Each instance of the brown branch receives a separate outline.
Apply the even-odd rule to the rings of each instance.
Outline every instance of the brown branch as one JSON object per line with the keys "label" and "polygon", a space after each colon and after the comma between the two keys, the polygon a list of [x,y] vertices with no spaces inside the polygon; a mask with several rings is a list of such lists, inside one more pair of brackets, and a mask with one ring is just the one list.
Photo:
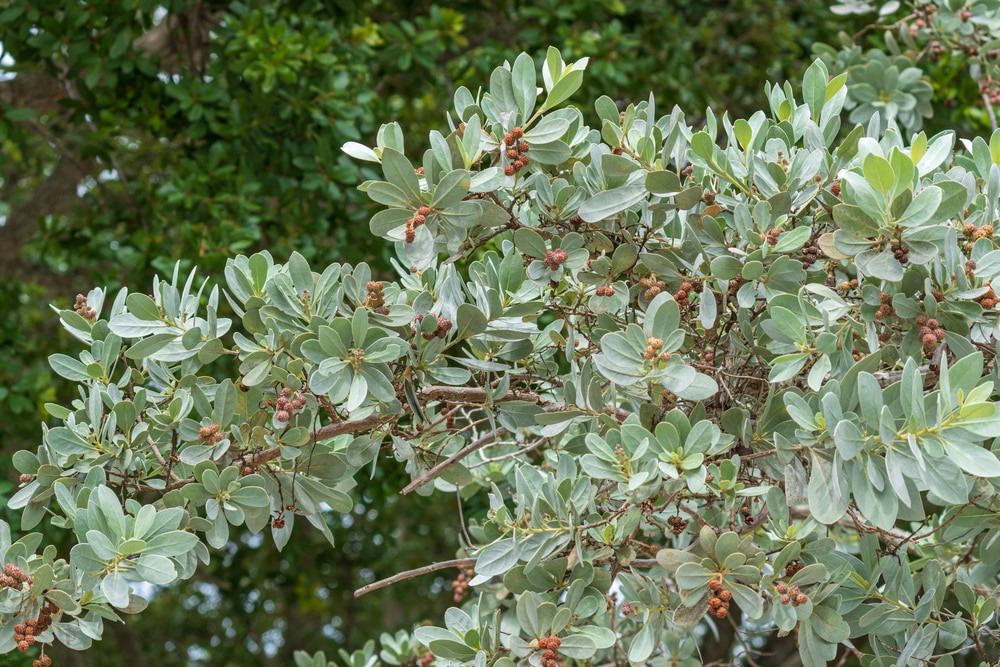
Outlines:
{"label": "brown branch", "polygon": [[[879,383],[881,387],[885,387],[901,380],[903,375],[903,370],[898,370],[894,371],[880,371],[872,374]],[[937,373],[930,371],[930,365],[926,364],[919,367],[917,370],[923,377],[924,388],[931,388],[937,380]]]}
{"label": "brown branch", "polygon": [[403,495],[408,494],[434,480],[446,469],[472,453],[491,443],[498,437],[508,432],[506,428],[500,427],[493,431],[481,437],[430,469],[420,477],[409,484],[399,492]]}
{"label": "brown branch", "polygon": [[[481,405],[487,405],[488,397],[485,388],[473,387],[433,386],[426,386],[418,390],[417,394],[420,399],[445,401],[453,403],[463,403]],[[542,399],[534,392],[520,392],[516,390],[512,390],[496,402],[518,400],[536,403],[541,403]]]}
{"label": "brown branch", "polygon": [[[377,428],[398,418],[398,415],[386,416],[376,414],[357,421],[339,422],[326,425],[313,432],[308,442],[312,444],[346,434],[356,433]],[[419,396],[428,400],[441,400],[479,405],[486,403],[486,389],[471,387],[427,386],[418,391]],[[507,430],[501,428],[496,431],[481,438],[428,471],[424,476],[408,485],[401,493],[406,494],[433,480],[446,468],[470,453],[487,444]],[[281,453],[281,447],[275,447],[264,450],[246,460],[249,466],[260,466],[279,457]],[[512,392],[500,400],[528,400],[540,403],[541,399],[536,394],[528,392]],[[164,492],[182,487],[195,481],[194,478],[176,479],[164,487]],[[562,403],[553,403],[545,407],[548,412],[562,408]]]}
{"label": "brown branch", "polygon": [[68,213],[81,201],[77,194],[77,186],[87,174],[85,167],[77,162],[63,158],[58,162],[50,175],[23,201],[12,210],[0,232],[0,276],[43,284],[52,290],[71,292],[73,288],[66,276],[53,272],[49,275],[40,275],[39,268],[23,260],[20,255],[22,248],[39,231],[41,218]]}
{"label": "brown branch", "polygon": [[168,476],[175,481],[180,481],[180,478],[171,469],[171,467],[164,458],[152,438],[148,436],[148,440],[152,450],[157,460],[166,471],[168,471]]}
{"label": "brown branch", "polygon": [[988,93],[984,92],[982,95],[984,105],[991,123],[991,129],[994,133],[998,128],[998,123],[996,115]]}
{"label": "brown branch", "polygon": [[33,71],[18,72],[13,78],[0,82],[0,100],[5,107],[16,108],[30,108],[41,114],[46,114],[57,110],[59,101],[66,97],[66,92],[59,81],[44,73]]}
{"label": "brown branch", "polygon": [[[396,417],[384,417],[380,415],[375,415],[353,422],[341,422],[327,425],[313,432],[308,442],[310,444],[314,444],[319,441],[329,439],[340,435],[373,429],[390,421]],[[264,450],[246,460],[247,465],[253,467],[262,465],[280,456],[282,447],[277,446]],[[193,477],[191,478],[179,479],[166,485],[161,491],[165,492],[185,486],[196,481]]]}
{"label": "brown branch", "polygon": [[[444,569],[473,567],[476,563],[478,558],[463,558],[441,562],[402,572],[392,576],[372,583],[354,591],[354,597],[357,598],[374,591],[405,580]],[[636,559],[630,562],[630,567],[649,568],[659,566],[657,559]]]}
{"label": "brown branch", "polygon": [[[163,21],[134,40],[132,45],[135,50],[160,57],[160,70],[171,73],[180,72],[183,67],[189,68],[194,75],[204,70],[205,51],[209,44],[211,30],[220,23],[224,15],[222,11],[210,12],[199,2],[186,12],[169,14]],[[185,32],[185,39],[183,43],[175,37],[178,31]]]}
{"label": "brown branch", "polygon": [[[420,477],[414,480],[399,492],[403,495],[408,494],[434,480],[446,469],[472,453],[494,442],[496,438],[508,432],[506,428],[501,427],[481,437],[447,458],[430,469]],[[526,400],[539,404],[545,412],[556,412],[565,408],[565,404],[561,402],[544,403],[542,399],[536,394],[528,392],[522,393],[512,392],[500,400]],[[456,390],[464,390],[463,396],[467,398],[471,396],[478,396],[481,391],[484,404],[486,395],[485,389],[473,388],[433,387],[424,387],[420,393],[427,392],[427,395],[437,395]],[[620,417],[632,414],[627,411],[618,408],[613,410],[613,414]]]}
{"label": "brown branch", "polygon": [[[919,550],[916,544],[911,540],[912,536],[895,529],[885,530],[872,525],[868,519],[852,508],[835,524],[848,529],[876,534],[885,544],[897,549],[904,545],[911,554],[919,554]],[[808,506],[797,505],[789,507],[789,516],[798,520],[811,517],[812,513]]]}
{"label": "brown branch", "polygon": [[359,589],[354,592],[354,597],[357,598],[368,593],[388,586],[401,581],[444,569],[453,568],[461,568],[474,566],[477,561],[477,558],[464,558],[445,561],[402,572],[382,580],[374,582]]}

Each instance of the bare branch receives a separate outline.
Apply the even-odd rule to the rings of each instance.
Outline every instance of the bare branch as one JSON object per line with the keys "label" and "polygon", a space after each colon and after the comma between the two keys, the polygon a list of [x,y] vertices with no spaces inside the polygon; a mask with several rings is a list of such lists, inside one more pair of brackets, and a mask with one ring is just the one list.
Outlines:
{"label": "bare branch", "polygon": [[157,460],[164,469],[170,471],[169,476],[175,481],[180,481],[180,479],[170,468],[170,466],[164,458],[152,438],[148,437],[148,441]]}
{"label": "bare branch", "polygon": [[[483,405],[487,404],[488,398],[486,389],[477,387],[431,386],[421,387],[417,393],[420,398],[427,400],[441,400],[450,402]],[[532,392],[520,392],[516,390],[512,390],[498,401],[520,400],[537,403],[543,401],[538,395]]]}
{"label": "bare branch", "polygon": [[445,561],[402,572],[382,580],[367,585],[359,589],[354,592],[354,597],[357,598],[371,592],[388,586],[401,581],[444,569],[453,568],[461,568],[474,566],[477,560],[476,558],[464,558]]}
{"label": "bare branch", "polygon": [[427,471],[424,475],[413,481],[400,491],[401,495],[406,495],[432,481],[446,469],[472,453],[493,442],[498,437],[508,432],[506,428],[500,427],[476,440]]}

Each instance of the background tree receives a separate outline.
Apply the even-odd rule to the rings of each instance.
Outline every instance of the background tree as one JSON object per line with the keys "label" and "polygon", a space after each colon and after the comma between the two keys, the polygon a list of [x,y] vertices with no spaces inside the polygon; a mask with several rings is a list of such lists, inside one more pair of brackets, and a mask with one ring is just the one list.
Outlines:
{"label": "background tree", "polygon": [[[388,112],[419,128],[436,109],[437,96],[405,88],[414,77],[383,77],[376,95],[365,91],[365,67],[414,68],[458,82],[485,80],[484,69],[504,53],[498,42],[463,43],[462,34],[488,35],[495,15],[432,10],[412,21],[389,8],[373,22],[331,13],[327,23],[312,24],[323,8],[311,6],[298,8],[259,8],[252,11],[146,7],[147,14],[116,16],[97,7],[89,18],[11,5],[4,23],[21,33],[3,40],[21,72],[7,84],[10,96],[26,89],[62,100],[56,112],[32,116],[17,102],[5,122],[22,154],[12,153],[18,166],[5,181],[14,206],[7,221],[10,231],[38,219],[31,206],[51,206],[41,212],[49,217],[82,203],[87,208],[44,219],[44,246],[27,246],[27,256],[41,258],[57,270],[51,285],[65,284],[59,272],[99,271],[97,279],[112,285],[133,280],[119,262],[122,257],[140,273],[200,254],[204,267],[218,266],[229,251],[264,246],[286,256],[294,246],[313,259],[354,258],[383,256],[379,246],[360,247],[342,223],[369,218],[372,210],[344,185],[353,182],[356,172],[332,147],[365,134],[335,120],[346,117],[362,127],[376,115],[351,102],[389,105]],[[745,16],[730,4],[705,15],[707,40],[657,52],[639,48],[670,34],[699,37],[700,32],[668,29],[682,19],[695,23],[694,13],[665,17],[613,7],[567,15],[514,7],[500,34],[515,34],[536,52],[553,34],[581,52],[608,53],[593,68],[608,79],[588,79],[587,93],[608,92],[617,100],[644,99],[643,87],[679,90],[686,74],[720,62],[727,66],[705,74],[705,91],[727,91],[731,97],[720,100],[732,110],[750,101],[761,77],[754,71],[775,49],[792,44],[747,29]],[[199,589],[211,608],[260,596],[245,573],[250,567],[225,569],[237,582],[215,577],[225,591],[248,585],[245,595],[218,596],[211,587]],[[231,625],[242,614],[221,611],[216,638],[232,634],[251,637],[241,648],[252,652],[263,650],[262,629],[240,632]],[[35,371],[23,374],[21,389],[49,387],[48,373],[22,348],[15,358]],[[752,14],[762,24],[819,6],[781,3],[778,8]],[[294,648],[285,628],[304,628],[300,619],[270,627],[271,644]],[[375,506],[401,485],[390,477],[369,496]],[[613,60],[636,46],[627,82]],[[75,196],[85,165],[95,177],[82,201]],[[24,85],[33,77],[32,62],[57,84]],[[21,393],[8,399],[24,413],[38,404]],[[798,48],[814,40],[808,33],[823,17],[798,22],[806,28]],[[192,655],[208,659],[232,648],[206,647]],[[676,95],[701,105],[700,87]],[[249,108],[261,119],[233,129]],[[22,308],[25,325],[35,327],[42,317]],[[316,548],[295,540],[289,548],[301,546],[306,564]],[[4,264],[14,271],[24,266],[19,256]],[[162,254],[163,241],[173,239],[175,252]],[[347,627],[370,624],[352,614]],[[744,64],[755,77],[736,80]],[[78,149],[75,175],[66,164]],[[150,623],[162,629],[164,620],[150,613]],[[301,600],[323,587],[312,582]],[[351,35],[347,41],[328,40],[329,34]],[[699,54],[697,62],[676,57],[683,53]],[[227,163],[232,155],[241,156],[235,170]],[[52,172],[40,186],[37,173]],[[97,59],[83,56],[93,46]],[[172,604],[172,592],[158,598]],[[61,243],[77,252],[58,251]],[[455,525],[441,531],[454,536]],[[336,619],[327,632],[336,635]],[[310,567],[299,561],[296,572]],[[330,608],[351,609],[331,602]]]}

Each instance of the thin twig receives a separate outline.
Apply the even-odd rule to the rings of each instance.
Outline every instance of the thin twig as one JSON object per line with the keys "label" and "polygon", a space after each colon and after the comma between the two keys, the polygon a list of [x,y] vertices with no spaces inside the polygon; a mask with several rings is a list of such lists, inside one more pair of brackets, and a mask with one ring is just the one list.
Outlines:
{"label": "thin twig", "polygon": [[[308,442],[314,444],[319,441],[332,438],[339,435],[357,432],[376,428],[394,419],[396,417],[384,417],[376,414],[361,420],[350,422],[341,422],[327,425],[313,432]],[[260,466],[280,456],[282,447],[277,446],[265,450],[247,459],[247,464],[252,467]],[[164,493],[187,485],[196,481],[192,478],[176,479],[175,475],[175,480],[159,490]]]}
{"label": "thin twig", "polygon": [[362,587],[354,592],[354,597],[357,598],[371,592],[405,580],[440,570],[451,568],[463,568],[475,565],[477,558],[464,558],[445,561],[402,572],[387,578],[372,583]]}
{"label": "thin twig", "polygon": [[998,124],[994,109],[989,96],[985,91],[982,95],[983,101],[991,123],[991,129],[995,132],[998,128]]}
{"label": "thin twig", "polygon": [[525,448],[520,448],[516,451],[490,458],[485,459],[469,466],[468,467],[470,470],[484,465],[499,462],[525,454],[535,450],[547,442],[547,438],[540,438]]}
{"label": "thin twig", "polygon": [[181,478],[172,471],[153,440],[149,436],[148,441],[157,460],[165,470],[169,471],[169,476],[175,481],[181,481]]}
{"label": "thin twig", "polygon": [[[417,391],[418,397],[427,400],[441,400],[453,403],[461,403],[481,405],[487,404],[488,396],[485,388],[475,387],[431,386],[426,386]],[[511,390],[503,398],[497,399],[497,402],[517,400],[521,400],[536,403],[540,403],[542,399],[537,394],[530,392],[521,392],[517,390]]]}
{"label": "thin twig", "polygon": [[468,548],[473,548],[474,543],[468,531],[464,517],[464,510],[463,510],[461,493],[460,489],[456,489],[456,495],[457,505],[462,536],[465,542],[465,546]]}

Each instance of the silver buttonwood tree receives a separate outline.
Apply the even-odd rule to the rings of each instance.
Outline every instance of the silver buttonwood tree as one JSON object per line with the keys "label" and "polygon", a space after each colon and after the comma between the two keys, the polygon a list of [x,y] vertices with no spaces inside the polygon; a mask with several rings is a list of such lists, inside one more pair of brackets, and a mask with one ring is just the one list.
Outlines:
{"label": "silver buttonwood tree", "polygon": [[[997,379],[998,299],[990,284],[1000,273],[994,230],[1000,186],[1000,133],[956,147],[953,133],[905,137],[892,122],[842,127],[846,74],[831,78],[822,60],[808,68],[798,94],[788,85],[766,87],[767,110],[736,121],[708,112],[703,127],[691,128],[679,108],[660,114],[653,99],[621,109],[606,96],[594,103],[595,127],[567,101],[580,84],[587,60],[567,64],[554,48],[540,64],[524,54],[496,69],[484,91],[457,90],[447,132],[431,132],[426,153],[407,157],[403,128],[385,124],[374,147],[346,144],[348,155],[379,164],[385,178],[360,185],[383,209],[370,220],[371,233],[395,243],[397,281],[375,280],[368,265],[332,265],[316,271],[295,253],[282,264],[266,252],[232,258],[219,285],[177,272],[145,291],[90,292],[58,316],[84,349],[51,357],[52,369],[80,386],[72,404],[47,406],[58,426],[44,427],[40,448],[14,456],[22,485],[10,501],[27,531],[44,521],[73,533],[69,554],[0,526],[0,651],[36,651],[56,642],[83,650],[101,637],[104,623],[143,609],[141,592],[188,577],[240,526],[269,533],[280,550],[303,519],[328,535],[326,515],[350,511],[353,480],[379,466],[404,465],[412,480],[400,493],[484,495],[490,511],[463,521],[467,545],[461,557],[365,586],[358,594],[445,567],[469,568],[456,605],[436,624],[382,636],[382,645],[347,657],[349,664],[496,666],[756,664],[794,653],[808,667],[854,657],[866,665],[952,665],[996,659],[1000,549]],[[299,664],[327,666],[326,657],[301,655]]]}

